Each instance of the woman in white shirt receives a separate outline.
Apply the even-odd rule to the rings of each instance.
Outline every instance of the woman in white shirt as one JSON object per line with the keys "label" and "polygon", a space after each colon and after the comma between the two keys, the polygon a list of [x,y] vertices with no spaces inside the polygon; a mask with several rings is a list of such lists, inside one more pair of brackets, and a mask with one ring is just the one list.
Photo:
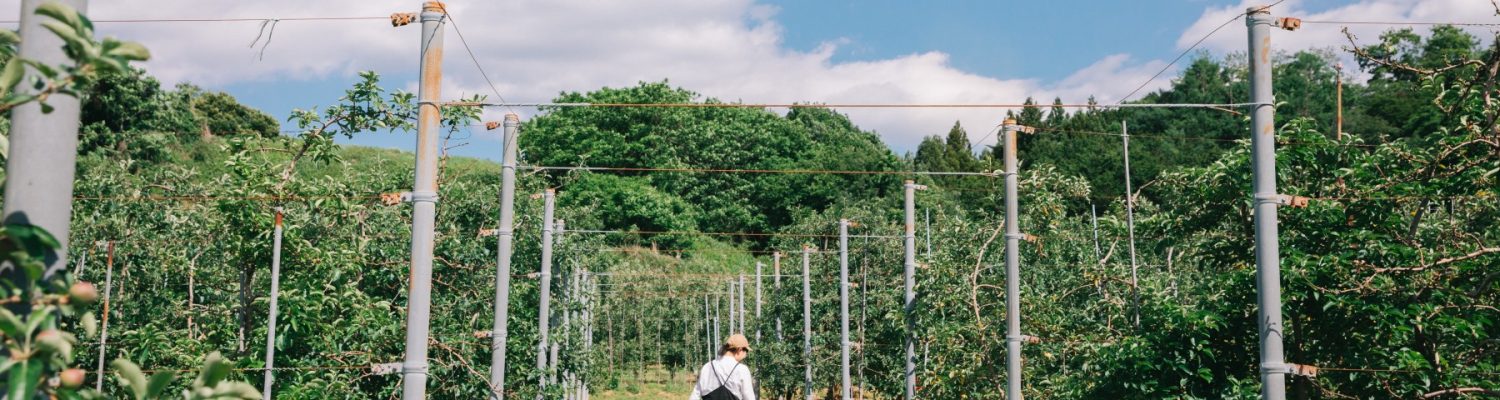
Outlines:
{"label": "woman in white shirt", "polygon": [[748,355],[750,348],[747,338],[741,334],[734,334],[727,339],[720,351],[720,358],[706,363],[700,370],[698,382],[695,384],[689,400],[757,400],[750,369],[740,364]]}

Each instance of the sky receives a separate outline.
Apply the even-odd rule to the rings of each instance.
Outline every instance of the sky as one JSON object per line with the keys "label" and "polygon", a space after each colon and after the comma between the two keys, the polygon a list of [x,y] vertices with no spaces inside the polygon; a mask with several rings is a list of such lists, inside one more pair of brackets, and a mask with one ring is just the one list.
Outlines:
{"label": "sky", "polygon": [[[1094,96],[1102,103],[1113,103],[1145,82],[1147,91],[1165,87],[1185,60],[1154,81],[1150,77],[1209,32],[1260,1],[1184,0],[931,1],[853,0],[453,0],[446,2],[455,21],[446,30],[443,98],[453,99],[478,93],[497,100],[455,34],[455,24],[504,99],[513,102],[546,102],[561,93],[663,80],[716,99],[757,103],[1018,103],[1030,96],[1047,103],[1056,96],[1075,104]],[[387,88],[414,91],[420,34],[417,25],[395,28],[384,20],[288,21],[266,26],[259,21],[213,22],[98,23],[101,34],[144,43],[154,55],[143,67],[169,85],[184,81],[228,93],[283,120],[295,109],[333,104],[363,69],[379,72]],[[266,18],[380,16],[418,10],[417,0],[94,0],[88,13],[93,19]],[[1295,16],[1307,21],[1401,21],[1500,22],[1490,0],[1285,0],[1272,9],[1274,16]],[[876,132],[899,154],[913,150],[923,137],[945,134],[955,121],[961,122],[978,148],[995,143],[989,132],[1005,112],[991,109],[843,109],[859,127]],[[1302,30],[1272,32],[1276,50],[1336,49],[1349,45],[1338,23],[1306,23]],[[1245,51],[1246,25],[1236,21],[1204,40],[1193,52],[1214,56]],[[452,154],[498,160],[501,147],[497,133],[476,129]],[[413,149],[415,135],[408,133],[369,133],[343,143]],[[1346,25],[1362,42],[1374,41],[1389,25]],[[17,20],[19,0],[0,0],[0,20]],[[499,120],[505,110],[491,109],[485,119]],[[519,108],[523,123],[535,110]],[[1474,27],[1481,38],[1494,33]]]}

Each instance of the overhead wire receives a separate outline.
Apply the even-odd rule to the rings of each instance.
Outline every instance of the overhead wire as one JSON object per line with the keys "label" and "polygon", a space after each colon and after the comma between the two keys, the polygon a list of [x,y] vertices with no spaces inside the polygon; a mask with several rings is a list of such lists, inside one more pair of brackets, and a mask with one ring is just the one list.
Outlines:
{"label": "overhead wire", "polygon": [[[1189,54],[1205,41],[1232,23],[1237,21],[1243,18],[1251,12],[1247,12],[1237,13],[1235,17],[1228,20],[1218,26],[1200,38],[1190,46],[1177,55],[1173,60],[1163,67],[1152,76],[1129,93],[1118,100],[1117,105],[1121,104],[1153,82],[1187,55]],[[1286,0],[1278,0],[1277,2],[1267,6],[1261,7],[1255,11],[1265,10],[1280,4]]]}
{"label": "overhead wire", "polygon": [[1255,103],[1126,103],[1109,105],[1101,104],[1022,104],[1000,103],[798,103],[602,103],[580,102],[532,102],[502,103],[454,101],[439,104],[448,107],[520,107],[543,108],[748,108],[825,109],[848,108],[909,109],[953,108],[962,109],[1059,108],[1198,108],[1219,109],[1258,106],[1263,104]]}
{"label": "overhead wire", "polygon": [[[369,20],[389,20],[390,16],[346,16],[342,17],[292,17],[288,18],[272,17],[250,18],[246,17],[236,18],[140,18],[118,19],[91,19],[91,23],[185,23],[208,22],[259,22],[275,20],[280,21],[346,21]],[[19,23],[19,20],[0,20],[0,23]]]}
{"label": "overhead wire", "polygon": [[[455,18],[447,10],[444,6],[443,12],[452,24],[454,31],[458,36],[462,45],[478,71],[486,83],[501,102],[506,102],[504,97],[493,82],[470,46],[467,42]],[[507,107],[512,113],[519,114],[514,108]]]}

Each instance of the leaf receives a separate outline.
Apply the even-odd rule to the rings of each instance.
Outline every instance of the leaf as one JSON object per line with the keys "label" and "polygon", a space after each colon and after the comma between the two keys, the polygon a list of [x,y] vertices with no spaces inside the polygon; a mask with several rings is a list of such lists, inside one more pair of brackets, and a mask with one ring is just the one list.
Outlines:
{"label": "leaf", "polygon": [[86,336],[92,337],[97,334],[98,326],[97,318],[93,312],[88,312],[80,317],[80,324],[84,330]]}
{"label": "leaf", "polygon": [[24,330],[24,326],[18,317],[7,308],[0,307],[0,330],[7,336],[14,340],[21,341],[25,338],[29,337],[29,333]]}
{"label": "leaf", "polygon": [[13,56],[0,71],[0,96],[9,93],[20,82],[24,75],[24,64],[19,56]]}
{"label": "leaf", "polygon": [[0,45],[16,44],[20,42],[20,38],[16,31],[14,31],[7,29],[0,29]]}
{"label": "leaf", "polygon": [[115,371],[118,378],[124,386],[129,387],[134,399],[139,400],[146,400],[147,379],[141,369],[134,363],[128,360],[122,358],[111,361],[111,366]]}
{"label": "leaf", "polygon": [[146,398],[154,399],[160,397],[170,383],[175,377],[175,373],[168,371],[160,372],[153,375],[146,387]]}
{"label": "leaf", "polygon": [[70,27],[88,27],[92,24],[85,25],[82,21],[81,14],[75,9],[65,4],[54,1],[48,1],[37,7],[36,14],[50,17],[58,21],[65,23]]}
{"label": "leaf", "polygon": [[195,387],[206,387],[215,385],[229,375],[230,371],[230,367],[228,363],[224,361],[219,352],[213,352],[206,357],[203,367],[194,383]]}
{"label": "leaf", "polygon": [[80,36],[79,32],[73,27],[64,23],[56,21],[44,21],[40,24],[55,34],[70,46],[80,46],[84,42],[84,38]]}
{"label": "leaf", "polygon": [[118,47],[108,50],[104,55],[131,61],[143,61],[150,58],[150,53],[148,49],[139,43],[135,42],[119,42]]}
{"label": "leaf", "polygon": [[35,387],[40,381],[40,375],[43,369],[42,360],[36,359],[30,359],[19,363],[9,372],[8,387],[9,387],[8,398],[13,399],[22,399],[31,398],[30,394],[35,392]]}

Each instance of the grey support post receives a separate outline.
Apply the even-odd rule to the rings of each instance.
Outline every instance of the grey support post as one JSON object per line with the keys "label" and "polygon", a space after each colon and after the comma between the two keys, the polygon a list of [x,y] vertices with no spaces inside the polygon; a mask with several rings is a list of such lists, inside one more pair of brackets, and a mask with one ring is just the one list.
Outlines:
{"label": "grey support post", "polygon": [[267,331],[265,371],[262,395],[263,400],[273,399],[272,392],[274,377],[274,365],[277,319],[278,315],[279,289],[283,227],[283,215],[282,208],[278,206],[275,210],[273,234],[272,260],[271,271],[271,287],[269,301],[269,315]]}
{"label": "grey support post", "polygon": [[912,181],[906,181],[904,185],[904,214],[905,218],[904,245],[905,254],[904,265],[904,286],[905,292],[903,309],[906,322],[905,347],[905,400],[911,400],[915,398],[915,357],[914,336],[915,328],[913,316],[915,305],[915,280],[914,275],[917,265],[916,261],[915,216],[915,190],[925,189],[925,186],[916,184]]}
{"label": "grey support post", "polygon": [[403,368],[403,400],[424,400],[428,374],[428,350],[435,220],[436,215],[438,162],[438,133],[441,116],[439,107],[441,82],[444,12],[441,2],[425,2],[420,17],[422,25],[418,128],[416,148],[415,183],[410,196],[412,204],[412,235],[410,276],[408,292],[408,309]]}
{"label": "grey support post", "polygon": [[1266,7],[1254,7],[1247,10],[1251,80],[1251,102],[1255,104],[1252,116],[1251,142],[1252,148],[1253,187],[1255,203],[1254,219],[1256,238],[1257,283],[1259,302],[1259,328],[1261,359],[1260,368],[1263,382],[1262,395],[1265,400],[1284,400],[1286,375],[1291,372],[1291,366],[1285,362],[1282,343],[1284,331],[1282,322],[1277,208],[1282,198],[1276,188],[1274,105],[1272,78],[1272,52],[1270,46],[1270,28],[1275,22]]}
{"label": "grey support post", "polygon": [[504,120],[503,156],[501,169],[500,218],[497,234],[498,240],[494,322],[493,323],[491,348],[492,352],[490,378],[492,387],[491,400],[503,399],[506,381],[506,346],[508,338],[508,307],[509,303],[514,233],[514,217],[515,185],[518,150],[517,143],[519,120],[517,114],[506,114]]}
{"label": "grey support post", "polygon": [[547,385],[549,364],[548,366],[550,327],[551,275],[553,244],[555,190],[550,188],[544,191],[544,214],[542,224],[543,228],[540,273],[538,286],[540,294],[539,300],[537,361],[538,383],[539,390],[536,398],[540,400],[544,398],[544,393]]}
{"label": "grey support post", "polygon": [[851,222],[842,218],[839,222],[839,253],[840,275],[839,287],[840,295],[840,312],[841,334],[840,338],[841,356],[842,400],[851,400],[851,390],[850,357],[851,345],[849,335],[849,300],[848,291],[849,287],[848,264],[848,229]]}
{"label": "grey support post", "polygon": [[1018,225],[1018,188],[1017,136],[1022,127],[1013,119],[1007,118],[1003,124],[1003,154],[1005,191],[1005,238],[1007,329],[1007,400],[1022,400],[1022,366],[1021,353],[1024,337],[1021,332],[1020,323],[1019,257],[1018,250],[1019,241],[1023,238]]}
{"label": "grey support post", "polygon": [[810,246],[804,245],[802,249],[802,288],[803,314],[803,349],[805,373],[805,400],[813,400],[811,337],[811,307],[810,284]]}

